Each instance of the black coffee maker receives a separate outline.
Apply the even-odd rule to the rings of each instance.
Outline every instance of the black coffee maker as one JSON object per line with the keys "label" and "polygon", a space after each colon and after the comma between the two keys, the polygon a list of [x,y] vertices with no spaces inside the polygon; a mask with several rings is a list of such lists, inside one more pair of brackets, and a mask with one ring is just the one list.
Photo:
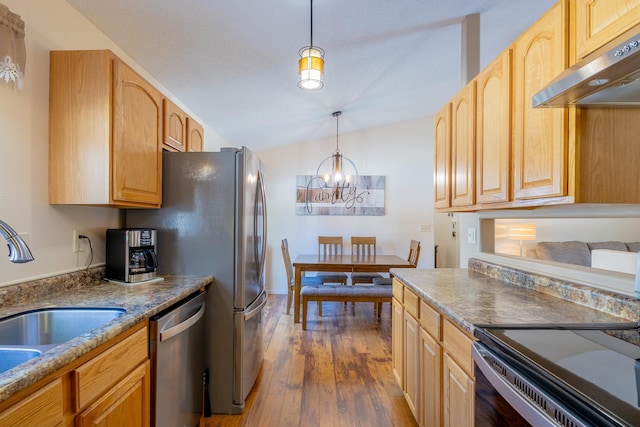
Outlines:
{"label": "black coffee maker", "polygon": [[106,257],[105,278],[130,283],[145,281],[156,278],[157,261],[156,250],[156,229],[136,228],[134,229],[107,229],[106,238]]}

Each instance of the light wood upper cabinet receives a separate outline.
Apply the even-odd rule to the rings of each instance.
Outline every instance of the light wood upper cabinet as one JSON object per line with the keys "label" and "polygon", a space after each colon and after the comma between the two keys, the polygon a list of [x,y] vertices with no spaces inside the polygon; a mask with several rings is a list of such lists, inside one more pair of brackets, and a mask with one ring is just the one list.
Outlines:
{"label": "light wood upper cabinet", "polygon": [[640,22],[640,0],[572,0],[572,6],[575,5],[575,35],[576,57],[579,60],[633,27]]}
{"label": "light wood upper cabinet", "polygon": [[164,114],[163,127],[163,149],[170,151],[177,151],[182,152],[187,151],[187,115],[174,103],[168,99],[166,97],[163,102],[163,110]]}
{"label": "light wood upper cabinet", "polygon": [[187,151],[192,152],[200,152],[203,150],[204,142],[204,129],[200,124],[190,117],[187,117]]}
{"label": "light wood upper cabinet", "polygon": [[475,95],[475,81],[472,81],[451,100],[452,107],[451,120],[452,124],[451,137],[451,206],[469,206],[475,204]]}
{"label": "light wood upper cabinet", "polygon": [[108,50],[96,51],[51,51],[50,56],[49,176],[49,203],[54,204],[67,204],[124,207],[159,207],[161,202],[162,94],[158,91]]}
{"label": "light wood upper cabinet", "polygon": [[435,115],[434,124],[435,133],[434,142],[435,149],[434,178],[435,208],[440,209],[449,208],[451,202],[450,183],[451,161],[451,103],[446,103],[444,107]]}
{"label": "light wood upper cabinet", "polygon": [[567,53],[566,30],[568,21],[565,1],[560,1],[516,41],[514,47],[514,76],[515,84],[513,150],[513,183],[514,199],[526,199],[563,196],[567,195],[567,108],[532,108],[531,103],[532,96],[540,90],[565,69],[567,64]]}
{"label": "light wood upper cabinet", "polygon": [[505,202],[510,200],[511,152],[511,64],[512,58],[511,49],[507,49],[476,77],[477,103],[476,166],[476,200],[479,204],[484,203]]}
{"label": "light wood upper cabinet", "polygon": [[204,134],[204,130],[201,125],[171,101],[165,98],[164,101],[164,131],[163,148],[168,151],[191,152],[199,152],[203,150]]}

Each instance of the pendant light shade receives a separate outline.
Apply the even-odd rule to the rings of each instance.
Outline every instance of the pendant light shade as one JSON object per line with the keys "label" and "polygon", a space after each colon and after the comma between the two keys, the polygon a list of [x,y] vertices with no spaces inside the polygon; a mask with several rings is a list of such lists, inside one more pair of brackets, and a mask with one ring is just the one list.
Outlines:
{"label": "pendant light shade", "polygon": [[300,58],[298,63],[299,73],[298,71],[299,79],[298,86],[303,89],[310,90],[316,90],[323,87],[324,67],[324,50],[318,47],[313,45],[313,0],[311,0],[310,29],[310,42],[309,46],[303,47],[299,52]]}

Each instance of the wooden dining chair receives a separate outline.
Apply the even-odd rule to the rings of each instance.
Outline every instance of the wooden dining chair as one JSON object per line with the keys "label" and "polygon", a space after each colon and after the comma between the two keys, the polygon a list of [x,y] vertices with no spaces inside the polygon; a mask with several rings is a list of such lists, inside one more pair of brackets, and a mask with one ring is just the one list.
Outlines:
{"label": "wooden dining chair", "polygon": [[[351,239],[352,257],[365,258],[371,257],[375,258],[376,254],[376,237],[359,237],[353,236]],[[373,279],[384,277],[380,274],[375,272],[371,273],[366,272],[364,273],[351,273],[351,280],[353,285],[360,284],[368,284],[373,283]]]}
{"label": "wooden dining chair", "polygon": [[[410,243],[409,252],[407,260],[413,267],[417,267],[419,257],[420,253],[420,242],[415,240],[411,240]],[[392,279],[384,277],[382,278],[377,278],[373,279],[373,283],[377,285],[392,285]]]}
{"label": "wooden dining chair", "polygon": [[[318,236],[318,251],[319,257],[329,257],[342,255],[343,251],[343,236]],[[318,272],[315,277],[321,278],[323,284],[330,283],[339,283],[343,285],[347,284],[348,277],[345,273],[337,272]]]}
{"label": "wooden dining chair", "polygon": [[[295,282],[295,278],[294,271],[289,252],[287,239],[286,238],[282,240],[281,247],[288,285],[287,286],[287,305],[286,314],[289,315],[294,292]],[[322,281],[314,276],[303,276],[302,279],[301,286],[316,285],[322,285]]]}

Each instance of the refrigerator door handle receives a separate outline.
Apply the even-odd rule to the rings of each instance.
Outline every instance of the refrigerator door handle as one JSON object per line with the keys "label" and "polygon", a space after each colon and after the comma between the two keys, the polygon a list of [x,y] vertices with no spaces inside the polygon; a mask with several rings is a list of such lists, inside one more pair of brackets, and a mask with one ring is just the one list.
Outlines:
{"label": "refrigerator door handle", "polygon": [[192,326],[201,318],[202,318],[205,312],[205,302],[203,302],[198,312],[186,320],[182,322],[177,325],[172,327],[167,330],[160,333],[160,341],[166,341],[190,328]]}
{"label": "refrigerator door handle", "polygon": [[[258,283],[262,283],[265,263],[266,261],[267,237],[267,215],[264,178],[262,171],[258,171],[258,181],[259,197],[256,197],[256,204],[254,212],[258,212],[258,206],[262,204],[262,229],[261,244],[260,259],[258,259],[258,253],[255,254],[258,267]],[[254,218],[254,235],[258,235],[258,214]],[[257,246],[255,251],[257,252]]]}
{"label": "refrigerator door handle", "polygon": [[265,289],[254,305],[257,303],[256,307],[250,306],[244,315],[245,322],[249,320],[261,312],[267,302],[268,293]]}

